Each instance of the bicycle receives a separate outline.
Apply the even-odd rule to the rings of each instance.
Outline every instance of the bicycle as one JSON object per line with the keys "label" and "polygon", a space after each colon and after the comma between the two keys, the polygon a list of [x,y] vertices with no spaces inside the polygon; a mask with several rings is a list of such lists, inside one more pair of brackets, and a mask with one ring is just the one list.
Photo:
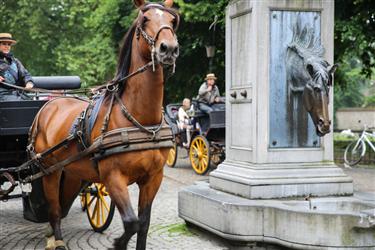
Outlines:
{"label": "bicycle", "polygon": [[364,156],[366,152],[366,142],[368,143],[371,149],[375,152],[375,147],[374,145],[369,138],[374,138],[375,140],[375,135],[374,133],[370,133],[365,130],[367,130],[366,125],[361,135],[358,140],[354,141],[349,144],[345,150],[344,155],[344,161],[347,165],[352,166],[356,165],[357,164],[361,161]]}

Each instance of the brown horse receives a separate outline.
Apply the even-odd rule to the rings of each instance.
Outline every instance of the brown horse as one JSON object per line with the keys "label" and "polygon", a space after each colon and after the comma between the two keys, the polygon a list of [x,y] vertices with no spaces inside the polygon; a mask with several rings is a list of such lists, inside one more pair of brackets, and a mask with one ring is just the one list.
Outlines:
{"label": "brown horse", "polygon": [[[61,218],[66,215],[81,189],[83,182],[100,182],[104,184],[121,215],[125,232],[114,243],[115,249],[127,249],[128,240],[137,232],[137,249],[145,249],[152,203],[161,183],[163,175],[163,169],[169,148],[160,149],[151,149],[115,154],[97,161],[97,165],[87,156],[68,165],[61,169],[43,177],[43,186],[46,199],[49,205],[49,220],[51,231],[47,248],[52,249],[65,249],[60,226]],[[100,109],[90,137],[91,142],[101,135],[101,129],[107,113],[109,115],[108,132],[118,128],[134,127],[134,123],[124,116],[121,103],[125,105],[131,116],[143,126],[157,125],[161,123],[164,84],[163,65],[174,65],[179,52],[177,39],[175,33],[179,19],[177,14],[172,8],[173,0],[167,0],[163,3],[146,3],[142,0],[134,0],[135,5],[139,8],[139,14],[133,25],[125,36],[124,43],[120,52],[118,67],[114,82],[118,82],[118,93],[121,99],[113,102],[107,96]],[[87,102],[74,98],[60,98],[51,101],[45,105],[37,115],[31,130],[35,143],[35,152],[40,153],[64,140],[69,134],[74,121],[88,105]],[[71,156],[79,153],[79,146],[77,141],[73,141],[69,146],[58,150],[42,160],[42,165],[47,168]],[[138,218],[134,212],[129,199],[128,186],[136,182],[139,187]],[[154,66],[124,81],[124,77],[152,61]],[[112,107],[111,113],[107,111]]]}

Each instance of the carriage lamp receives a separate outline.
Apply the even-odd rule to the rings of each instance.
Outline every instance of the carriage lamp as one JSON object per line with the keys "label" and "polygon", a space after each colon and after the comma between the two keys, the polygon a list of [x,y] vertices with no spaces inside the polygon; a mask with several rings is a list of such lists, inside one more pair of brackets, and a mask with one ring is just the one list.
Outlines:
{"label": "carriage lamp", "polygon": [[215,51],[216,47],[213,45],[206,45],[208,46],[204,46],[206,47],[206,51],[207,57],[209,60],[209,72],[212,72],[213,68],[213,58],[215,55]]}
{"label": "carriage lamp", "polygon": [[215,55],[215,48],[217,48],[213,45],[209,45],[205,46],[206,48],[207,58],[209,58],[209,59],[214,57]]}

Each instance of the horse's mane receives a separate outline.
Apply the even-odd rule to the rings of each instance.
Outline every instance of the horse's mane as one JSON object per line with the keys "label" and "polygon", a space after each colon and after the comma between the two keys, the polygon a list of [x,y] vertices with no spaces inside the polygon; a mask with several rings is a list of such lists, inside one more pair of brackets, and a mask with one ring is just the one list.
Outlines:
{"label": "horse's mane", "polygon": [[[117,81],[129,75],[129,70],[131,62],[131,58],[133,42],[133,37],[135,33],[137,25],[138,19],[136,19],[125,35],[123,39],[123,43],[121,47],[119,55],[117,68],[115,76],[113,81]],[[151,8],[158,8],[167,11],[171,14],[176,17],[178,27],[179,17],[175,9],[165,7],[163,3],[146,3],[140,10],[143,12],[145,12]],[[122,82],[120,86],[119,90],[121,94],[125,88],[127,82]]]}
{"label": "horse's mane", "polygon": [[324,79],[328,79],[328,72],[327,68],[329,65],[327,61],[325,61],[323,57],[325,52],[324,48],[320,42],[320,38],[316,36],[313,28],[306,24],[302,29],[301,24],[301,20],[298,16],[296,24],[292,27],[293,33],[292,41],[288,45],[288,49],[297,53],[302,60],[303,60],[305,65],[310,64],[312,65],[315,72],[314,78],[319,76]]}

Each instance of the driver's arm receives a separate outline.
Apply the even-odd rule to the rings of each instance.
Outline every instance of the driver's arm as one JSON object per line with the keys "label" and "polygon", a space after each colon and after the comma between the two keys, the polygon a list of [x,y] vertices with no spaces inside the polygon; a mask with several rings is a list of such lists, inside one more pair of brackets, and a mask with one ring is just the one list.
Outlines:
{"label": "driver's arm", "polygon": [[18,68],[19,76],[23,81],[25,83],[25,87],[28,88],[32,88],[34,85],[33,80],[31,75],[27,70],[22,64],[19,60],[16,60],[16,61]]}
{"label": "driver's arm", "polygon": [[206,84],[202,84],[200,88],[199,89],[199,96],[202,96],[208,92],[208,86],[207,88]]}

